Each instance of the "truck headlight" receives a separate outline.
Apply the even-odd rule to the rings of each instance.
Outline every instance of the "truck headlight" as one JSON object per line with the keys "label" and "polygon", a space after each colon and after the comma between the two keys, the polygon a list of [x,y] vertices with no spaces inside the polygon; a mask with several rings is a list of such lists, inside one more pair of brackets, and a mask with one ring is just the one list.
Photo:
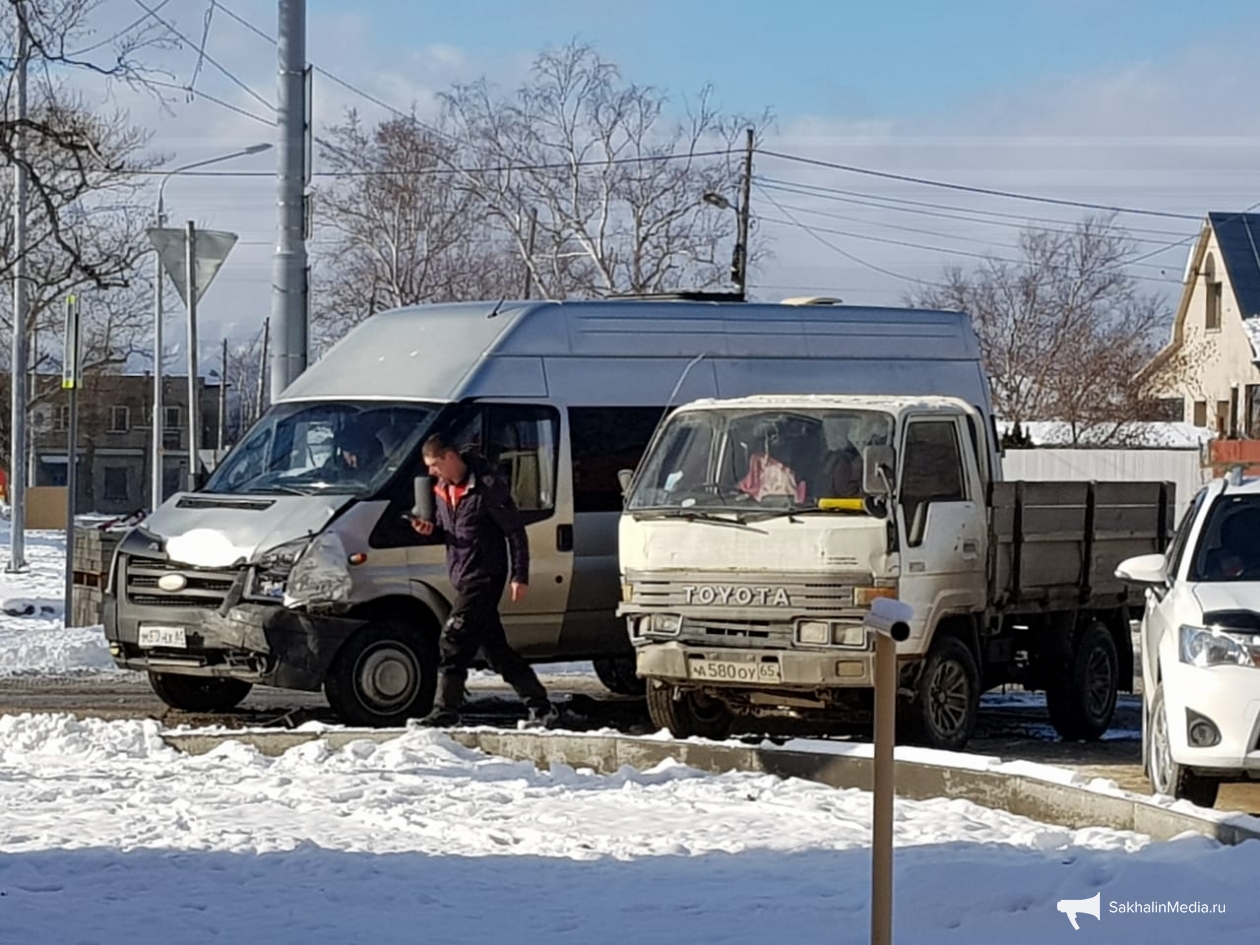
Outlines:
{"label": "truck headlight", "polygon": [[649,632],[655,635],[678,635],[681,629],[682,618],[679,614],[663,613],[652,613],[649,619]]}
{"label": "truck headlight", "polygon": [[315,604],[331,604],[345,602],[350,596],[352,580],[347,564],[347,555],[340,538],[334,533],[325,532],[316,537],[292,567],[285,589],[284,602],[286,607]]}
{"label": "truck headlight", "polygon": [[309,535],[302,538],[289,541],[266,550],[258,557],[255,563],[259,572],[271,576],[280,577],[287,576],[297,562],[312,544],[312,539]]}
{"label": "truck headlight", "polygon": [[796,626],[797,641],[805,645],[828,645],[831,641],[831,626],[829,622],[808,620],[809,621],[799,621]]}
{"label": "truck headlight", "polygon": [[1179,658],[1184,663],[1204,668],[1221,665],[1256,666],[1256,656],[1260,651],[1255,645],[1253,638],[1212,629],[1190,625],[1182,625],[1179,630]]}

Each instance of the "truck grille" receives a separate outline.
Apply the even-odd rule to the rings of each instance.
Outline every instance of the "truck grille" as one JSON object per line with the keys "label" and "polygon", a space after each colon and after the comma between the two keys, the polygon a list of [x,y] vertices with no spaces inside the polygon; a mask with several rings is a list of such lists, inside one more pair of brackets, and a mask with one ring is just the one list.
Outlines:
{"label": "truck grille", "polygon": [[745,616],[750,612],[759,612],[762,620],[774,613],[774,620],[815,614],[834,615],[854,608],[854,585],[870,583],[870,576],[839,574],[820,581],[817,575],[803,576],[794,580],[789,576],[777,576],[775,580],[758,581],[754,574],[737,578],[716,574],[666,575],[634,572],[625,576],[635,589],[630,604],[642,608],[678,610],[686,614],[687,608],[702,607],[709,613]]}
{"label": "truck grille", "polygon": [[[223,603],[237,576],[235,572],[194,568],[176,563],[148,559],[126,558],[124,562],[127,599],[132,603],[143,606],[215,609]],[[158,584],[162,576],[180,574],[187,582],[183,589],[172,591],[163,590]]]}

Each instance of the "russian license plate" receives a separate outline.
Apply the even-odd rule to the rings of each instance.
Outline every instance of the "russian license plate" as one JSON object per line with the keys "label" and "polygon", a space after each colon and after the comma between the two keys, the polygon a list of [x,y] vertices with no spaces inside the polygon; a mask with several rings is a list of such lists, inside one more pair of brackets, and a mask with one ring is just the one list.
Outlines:
{"label": "russian license plate", "polygon": [[185,627],[145,624],[141,624],[138,629],[138,646],[142,648],[172,648],[185,649],[187,645]]}
{"label": "russian license plate", "polygon": [[743,683],[777,683],[781,681],[781,671],[778,662],[739,662],[707,659],[688,661],[688,671],[690,679]]}

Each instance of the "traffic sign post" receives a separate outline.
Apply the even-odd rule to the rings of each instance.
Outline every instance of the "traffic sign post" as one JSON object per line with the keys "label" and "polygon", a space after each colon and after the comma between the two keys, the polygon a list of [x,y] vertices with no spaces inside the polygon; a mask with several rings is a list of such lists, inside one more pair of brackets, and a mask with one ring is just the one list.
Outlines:
{"label": "traffic sign post", "polygon": [[80,376],[80,333],[81,319],[78,296],[72,295],[66,299],[62,388],[68,393],[66,500],[66,556],[63,625],[72,627],[73,613],[74,560],[75,542],[75,520],[77,488],[78,392]]}
{"label": "traffic sign post", "polygon": [[237,241],[237,235],[231,232],[196,229],[193,221],[188,221],[184,229],[168,228],[150,228],[147,233],[167,274],[171,279],[187,309],[188,387],[188,441],[189,451],[188,490],[195,491],[198,485],[200,416],[198,381],[197,305]]}

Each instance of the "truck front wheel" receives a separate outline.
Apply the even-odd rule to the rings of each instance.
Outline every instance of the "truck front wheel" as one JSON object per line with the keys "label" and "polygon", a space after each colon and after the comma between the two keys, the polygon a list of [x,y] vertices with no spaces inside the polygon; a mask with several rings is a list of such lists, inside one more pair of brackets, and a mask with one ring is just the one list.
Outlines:
{"label": "truck front wheel", "polygon": [[324,683],[325,694],[330,706],[339,719],[347,725],[365,727],[389,727],[405,725],[407,719],[422,716],[432,707],[437,682],[438,654],[436,640],[400,620],[386,619],[369,625],[347,640],[330,668]]}
{"label": "truck front wheel", "polygon": [[979,704],[979,675],[975,660],[969,648],[956,636],[941,636],[934,641],[919,675],[911,702],[906,708],[906,730],[911,741],[936,749],[955,751],[963,749],[970,738],[976,722]]}
{"label": "truck front wheel", "polygon": [[1109,727],[1114,714],[1118,695],[1119,660],[1115,644],[1106,625],[1095,620],[1086,628],[1076,646],[1062,675],[1047,687],[1047,706],[1053,726],[1063,739],[1073,741],[1098,739]]}
{"label": "truck front wheel", "polygon": [[253,688],[251,683],[235,679],[218,677],[205,677],[167,673],[160,673],[149,671],[148,676],[151,687],[156,695],[167,705],[178,710],[203,713],[210,712],[228,712],[240,704]]}
{"label": "truck front wheel", "polygon": [[729,709],[720,701],[695,692],[680,692],[677,687],[649,680],[646,691],[649,714],[653,724],[660,728],[668,729],[675,738],[700,737],[720,741],[729,737],[735,719]]}

